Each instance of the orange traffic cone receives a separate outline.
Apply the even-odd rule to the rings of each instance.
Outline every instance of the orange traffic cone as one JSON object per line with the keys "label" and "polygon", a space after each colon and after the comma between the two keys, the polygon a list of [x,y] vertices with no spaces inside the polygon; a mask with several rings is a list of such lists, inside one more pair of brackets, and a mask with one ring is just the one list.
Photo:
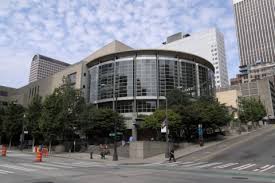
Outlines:
{"label": "orange traffic cone", "polygon": [[5,157],[7,153],[7,149],[5,145],[2,145],[2,156]]}
{"label": "orange traffic cone", "polygon": [[42,152],[38,152],[37,151],[36,156],[35,162],[42,162]]}

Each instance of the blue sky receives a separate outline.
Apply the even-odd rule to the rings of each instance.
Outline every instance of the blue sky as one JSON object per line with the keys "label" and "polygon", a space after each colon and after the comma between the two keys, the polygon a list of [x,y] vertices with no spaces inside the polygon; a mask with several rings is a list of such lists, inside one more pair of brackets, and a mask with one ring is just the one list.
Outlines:
{"label": "blue sky", "polygon": [[0,85],[15,87],[20,87],[28,83],[28,79],[31,60],[34,54],[38,53],[71,63],[79,61],[97,49],[105,45],[115,39],[119,40],[132,47],[137,48],[147,48],[158,47],[165,40],[167,36],[180,31],[189,33],[201,31],[208,28],[217,27],[224,34],[228,69],[230,78],[234,76],[238,71],[239,62],[232,4],[232,0],[131,0],[33,0],[0,0]]}

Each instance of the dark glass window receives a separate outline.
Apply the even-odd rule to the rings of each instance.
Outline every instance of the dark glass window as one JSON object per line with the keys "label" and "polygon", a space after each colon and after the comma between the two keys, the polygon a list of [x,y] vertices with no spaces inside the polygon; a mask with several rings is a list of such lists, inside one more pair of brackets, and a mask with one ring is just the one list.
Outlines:
{"label": "dark glass window", "polygon": [[159,60],[159,86],[160,96],[166,96],[167,92],[168,93],[175,88],[177,88],[178,84],[178,76],[177,61],[167,60]]}
{"label": "dark glass window", "polygon": [[137,100],[137,112],[154,112],[156,110],[157,106],[157,104],[155,100]]}
{"label": "dark glass window", "polygon": [[138,59],[136,62],[136,95],[139,96],[157,96],[157,83],[156,60],[150,59],[141,59],[143,60]]}
{"label": "dark glass window", "polygon": [[71,73],[73,74],[68,75],[68,79],[69,81],[72,85],[76,83],[76,73]]}
{"label": "dark glass window", "polygon": [[8,92],[6,91],[0,91],[0,96],[8,97],[6,96],[8,96]]}
{"label": "dark glass window", "polygon": [[115,70],[116,70],[115,74],[116,78],[115,79],[117,96],[120,97],[126,97],[133,96],[133,61],[129,60],[130,61],[124,61],[116,62],[116,66]]}
{"label": "dark glass window", "polygon": [[180,62],[180,73],[179,78],[180,80],[179,85],[182,89],[187,95],[196,96],[197,94],[196,87],[197,89],[196,82],[196,68],[195,64],[184,62]]}
{"label": "dark glass window", "polygon": [[133,112],[133,101],[118,101],[117,104],[117,112],[122,113],[126,113]]}
{"label": "dark glass window", "polygon": [[110,64],[106,64],[99,66],[98,77],[98,97],[99,101],[101,99],[113,98],[113,93],[114,93],[113,89],[114,81],[114,64],[112,63],[108,63]]}

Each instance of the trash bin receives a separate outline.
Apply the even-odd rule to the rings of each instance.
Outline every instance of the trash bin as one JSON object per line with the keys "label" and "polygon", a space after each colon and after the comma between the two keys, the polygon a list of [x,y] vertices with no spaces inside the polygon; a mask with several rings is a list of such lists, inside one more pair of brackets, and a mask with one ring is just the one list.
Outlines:
{"label": "trash bin", "polygon": [[93,152],[90,152],[90,159],[93,159]]}

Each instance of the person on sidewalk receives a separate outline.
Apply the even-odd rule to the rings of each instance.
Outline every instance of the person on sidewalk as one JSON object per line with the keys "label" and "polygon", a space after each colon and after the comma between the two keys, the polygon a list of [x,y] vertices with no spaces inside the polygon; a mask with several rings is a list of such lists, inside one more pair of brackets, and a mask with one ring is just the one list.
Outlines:
{"label": "person on sidewalk", "polygon": [[101,159],[105,159],[105,149],[101,143],[100,145],[100,151]]}
{"label": "person on sidewalk", "polygon": [[174,162],[176,162],[174,152],[173,148],[170,152],[169,157],[169,162],[171,162],[172,158]]}

